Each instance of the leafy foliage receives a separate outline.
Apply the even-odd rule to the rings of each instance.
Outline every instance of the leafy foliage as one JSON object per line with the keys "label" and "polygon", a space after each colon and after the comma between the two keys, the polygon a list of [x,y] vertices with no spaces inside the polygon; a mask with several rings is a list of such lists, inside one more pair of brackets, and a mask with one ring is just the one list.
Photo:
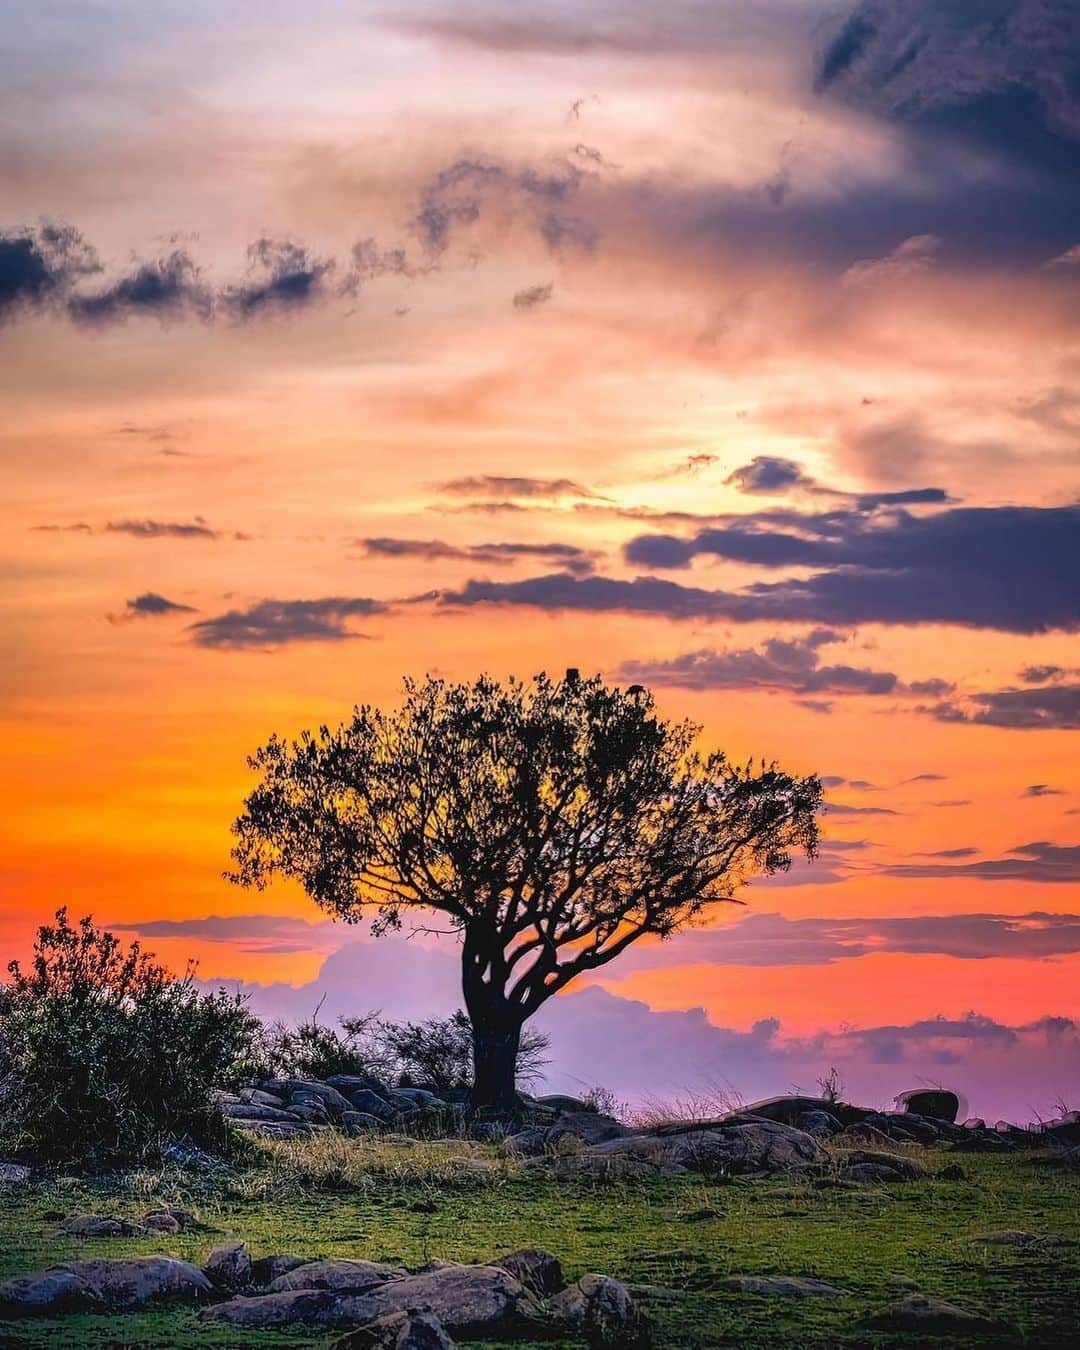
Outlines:
{"label": "leafy foliage", "polygon": [[[442,1089],[471,1086],[473,1081],[473,1027],[468,1014],[462,1009],[445,1018],[434,1018],[418,1023],[400,1023],[384,1022],[379,1025],[379,1037],[394,1063],[396,1080],[401,1084],[422,1083]],[[520,1084],[534,1081],[548,1062],[544,1056],[550,1040],[543,1032],[527,1031],[520,1037],[515,1068],[515,1079]]]}
{"label": "leafy foliage", "polygon": [[96,929],[88,916],[72,927],[62,907],[53,925],[40,928],[31,965],[25,971],[17,961],[8,965],[9,982],[0,987],[0,1130],[7,1146],[34,1158],[108,1164],[152,1155],[167,1138],[181,1138],[203,1146],[221,1142],[224,1130],[211,1093],[250,1050],[258,1024],[240,1000],[224,993],[201,994],[195,986],[192,967],[177,979],[133,943],[125,950],[112,934]]}

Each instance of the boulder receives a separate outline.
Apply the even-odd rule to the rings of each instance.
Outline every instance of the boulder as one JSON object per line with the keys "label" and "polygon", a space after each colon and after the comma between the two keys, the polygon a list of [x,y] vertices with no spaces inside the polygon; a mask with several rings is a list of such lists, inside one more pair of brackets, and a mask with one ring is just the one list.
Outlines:
{"label": "boulder", "polygon": [[513,1335],[524,1323],[536,1321],[540,1314],[537,1304],[517,1281],[504,1270],[484,1266],[450,1266],[439,1270],[392,1281],[367,1293],[326,1290],[294,1290],[231,1300],[201,1312],[203,1321],[255,1328],[287,1328],[294,1325],[344,1327],[364,1325],[390,1313],[424,1308],[436,1317],[450,1335],[481,1339]]}
{"label": "boulder", "polygon": [[230,1102],[223,1105],[224,1114],[230,1119],[239,1121],[278,1122],[286,1123],[297,1121],[297,1116],[287,1110],[278,1107],[242,1102]]}
{"label": "boulder", "polygon": [[139,1221],[141,1227],[148,1232],[169,1235],[175,1235],[181,1231],[181,1224],[176,1216],[165,1210],[150,1212]]}
{"label": "boulder", "polygon": [[350,1099],[355,1091],[363,1089],[369,1090],[384,1098],[390,1090],[387,1084],[375,1075],[362,1073],[353,1075],[332,1075],[323,1080],[326,1085],[334,1088],[343,1096]]}
{"label": "boulder", "polygon": [[22,1184],[30,1180],[32,1170],[26,1165],[8,1161],[0,1161],[0,1184]]}
{"label": "boulder", "polygon": [[241,1101],[253,1104],[280,1108],[285,1105],[285,1099],[279,1095],[265,1092],[258,1088],[249,1087],[241,1090],[239,1096]]}
{"label": "boulder", "polygon": [[[155,1221],[165,1217],[170,1218],[178,1225],[178,1229],[185,1232],[199,1229],[201,1225],[197,1215],[193,1212],[178,1206],[167,1205],[159,1207],[147,1212],[139,1221],[144,1226],[151,1229],[155,1228]],[[167,1227],[160,1231],[175,1231]]]}
{"label": "boulder", "polygon": [[680,1125],[663,1126],[649,1135],[632,1137],[599,1146],[593,1152],[618,1150],[639,1151],[695,1171],[710,1173],[735,1174],[797,1171],[826,1164],[828,1157],[818,1141],[803,1131],[771,1120],[740,1116],[698,1123],[692,1126]]}
{"label": "boulder", "polygon": [[18,1277],[0,1285],[0,1317],[9,1318],[83,1310],[100,1306],[101,1301],[91,1288],[72,1272],[61,1268]]}
{"label": "boulder", "polygon": [[331,1115],[350,1109],[350,1103],[337,1088],[328,1083],[315,1080],[293,1079],[272,1079],[263,1081],[259,1086],[265,1092],[275,1095],[290,1098],[295,1094],[305,1094],[319,1099]]}
{"label": "boulder", "polygon": [[620,1350],[648,1344],[648,1330],[627,1287],[617,1280],[599,1274],[586,1274],[567,1289],[550,1300],[548,1307],[551,1317],[583,1335],[590,1347]]}
{"label": "boulder", "polygon": [[563,1113],[552,1126],[548,1127],[545,1137],[545,1146],[550,1147],[557,1145],[560,1140],[568,1136],[578,1139],[589,1146],[628,1136],[631,1132],[612,1117],[595,1112]]}
{"label": "boulder", "polygon": [[303,1121],[316,1124],[329,1124],[329,1116],[324,1106],[316,1100],[308,1101],[298,1101],[294,1098],[290,1103],[289,1112],[295,1117]]}
{"label": "boulder", "polygon": [[778,1275],[741,1275],[724,1278],[718,1286],[723,1292],[746,1293],[771,1296],[794,1297],[806,1297],[817,1296],[832,1297],[843,1296],[847,1291],[815,1278]]}
{"label": "boulder", "polygon": [[188,1262],[165,1256],[151,1256],[135,1258],[73,1261],[52,1267],[46,1274],[71,1274],[90,1290],[95,1299],[109,1309],[124,1309],[156,1302],[199,1302],[213,1293],[213,1287],[203,1272]]}
{"label": "boulder", "polygon": [[898,1095],[895,1099],[897,1107],[906,1112],[910,1112],[955,1124],[961,1109],[961,1101],[957,1094],[944,1089],[912,1089]]}
{"label": "boulder", "polygon": [[531,1126],[515,1133],[506,1138],[504,1145],[507,1150],[520,1156],[535,1157],[544,1153],[546,1148],[547,1127]]}
{"label": "boulder", "polygon": [[565,1282],[559,1260],[550,1253],[538,1248],[524,1248],[509,1253],[494,1261],[494,1265],[506,1271],[521,1283],[529,1293],[540,1299],[551,1296],[564,1288]]}
{"label": "boulder", "polygon": [[330,1350],[456,1350],[454,1345],[437,1319],[429,1313],[422,1311],[398,1311],[379,1318],[365,1326],[349,1332],[331,1344]]}
{"label": "boulder", "polygon": [[65,1219],[59,1226],[59,1231],[68,1236],[83,1238],[103,1238],[145,1236],[148,1231],[146,1227],[126,1220],[91,1214],[82,1214]]}
{"label": "boulder", "polygon": [[922,1294],[911,1294],[879,1311],[868,1319],[868,1324],[878,1330],[909,1333],[916,1335],[999,1335],[1003,1328],[992,1320],[968,1311],[939,1298]]}
{"label": "boulder", "polygon": [[1080,1111],[1072,1110],[1055,1119],[1045,1122],[1042,1127],[1042,1133],[1055,1142],[1068,1146],[1080,1145]]}
{"label": "boulder", "polygon": [[398,1113],[390,1103],[370,1089],[360,1088],[351,1093],[349,1101],[351,1109],[374,1117],[384,1123],[391,1123],[396,1120]]}
{"label": "boulder", "polygon": [[408,1272],[401,1268],[365,1260],[341,1259],[330,1259],[306,1262],[276,1277],[270,1285],[270,1292],[274,1293],[308,1289],[322,1289],[336,1291],[365,1292],[391,1281],[405,1278]]}
{"label": "boulder", "polygon": [[799,1129],[817,1139],[829,1138],[841,1132],[844,1127],[837,1117],[827,1110],[816,1109],[801,1113],[793,1123]]}
{"label": "boulder", "polygon": [[368,1113],[355,1110],[351,1110],[342,1113],[340,1122],[342,1127],[351,1135],[360,1135],[367,1134],[382,1128],[383,1122],[375,1116]]}
{"label": "boulder", "polygon": [[572,1096],[560,1094],[550,1094],[538,1097],[535,1100],[538,1105],[552,1109],[560,1113],[577,1114],[589,1112],[592,1108],[585,1102]]}
{"label": "boulder", "polygon": [[246,1242],[239,1239],[230,1239],[214,1247],[207,1260],[204,1270],[206,1275],[216,1287],[223,1290],[238,1290],[248,1287],[252,1280],[252,1261]]}
{"label": "boulder", "polygon": [[289,1254],[274,1254],[254,1260],[252,1266],[251,1284],[261,1288],[269,1285],[276,1279],[311,1262],[312,1258]]}
{"label": "boulder", "polygon": [[868,1179],[850,1176],[852,1172],[858,1167],[886,1169],[893,1175],[889,1179],[913,1180],[929,1175],[926,1168],[910,1159],[892,1153],[867,1150],[854,1150],[847,1155],[845,1161],[846,1165],[844,1174],[851,1179]]}

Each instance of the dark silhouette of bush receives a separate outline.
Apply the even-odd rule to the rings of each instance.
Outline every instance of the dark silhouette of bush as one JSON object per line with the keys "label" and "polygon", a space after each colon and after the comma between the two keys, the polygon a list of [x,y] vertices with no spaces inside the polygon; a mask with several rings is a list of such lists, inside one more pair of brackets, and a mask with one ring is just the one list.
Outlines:
{"label": "dark silhouette of bush", "polygon": [[0,1135],[5,1151],[44,1162],[56,1160],[96,1167],[155,1158],[170,1139],[212,1148],[225,1144],[225,1124],[213,1100],[214,1089],[226,1083],[234,1066],[249,1055],[259,1025],[240,999],[223,992],[200,994],[192,966],[178,979],[133,943],[126,950],[112,934],[95,928],[89,916],[73,927],[61,907],[52,926],[40,927],[31,964],[24,970],[17,961],[8,965],[9,981],[0,987]]}
{"label": "dark silhouette of bush", "polygon": [[[468,1014],[461,1009],[448,1017],[431,1019],[416,1023],[381,1022],[376,1033],[385,1050],[385,1058],[393,1063],[395,1077],[402,1086],[413,1084],[430,1085],[440,1089],[471,1088],[473,1080],[473,1027]],[[549,1037],[541,1032],[525,1028],[519,1040],[515,1069],[515,1079],[518,1084],[533,1082],[548,1062],[544,1056],[549,1044]]]}

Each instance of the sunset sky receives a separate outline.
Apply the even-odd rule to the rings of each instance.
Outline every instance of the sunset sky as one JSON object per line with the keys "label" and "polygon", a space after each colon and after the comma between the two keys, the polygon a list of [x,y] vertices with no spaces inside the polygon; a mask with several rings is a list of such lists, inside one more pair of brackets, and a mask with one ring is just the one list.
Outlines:
{"label": "sunset sky", "polygon": [[225,882],[231,823],[253,781],[245,757],[268,736],[344,719],[356,702],[393,703],[403,676],[558,673],[570,666],[652,686],[665,713],[700,721],[705,742],[827,781],[822,858],[750,889],[709,927],[635,950],[549,1012],[558,1088],[599,1081],[628,1096],[728,1088],[749,1097],[813,1083],[831,1064],[872,1103],[927,1081],[959,1086],[979,1114],[1030,1117],[1080,1088],[1080,493],[1080,10],[1073,0],[721,0],[313,1],[167,0],[0,0],[0,355],[3,396],[0,949],[24,957],[38,925],[60,905],[144,941],[176,967],[196,955],[203,979],[242,981],[267,1014],[363,1012],[423,1015],[455,1007],[455,951],[426,936],[383,944],[331,922],[287,883],[253,895]]}

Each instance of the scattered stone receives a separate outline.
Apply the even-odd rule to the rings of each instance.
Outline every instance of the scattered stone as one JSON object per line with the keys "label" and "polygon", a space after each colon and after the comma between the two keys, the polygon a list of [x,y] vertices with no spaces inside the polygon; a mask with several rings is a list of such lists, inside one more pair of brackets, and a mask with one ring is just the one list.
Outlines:
{"label": "scattered stone", "polygon": [[755,1276],[751,1275],[731,1276],[719,1282],[719,1289],[729,1292],[792,1297],[824,1296],[831,1297],[843,1296],[848,1292],[816,1278],[778,1275]]}
{"label": "scattered stone", "polygon": [[925,1177],[928,1173],[926,1168],[910,1159],[895,1154],[868,1150],[855,1150],[847,1155],[844,1175],[850,1176],[851,1172],[858,1167],[887,1168],[897,1179],[910,1180]]}
{"label": "scattered stone", "polygon": [[493,1264],[506,1271],[521,1283],[528,1292],[541,1299],[553,1295],[566,1287],[560,1261],[549,1252],[536,1248],[523,1248],[510,1253],[496,1260]]}
{"label": "scattered stone", "polygon": [[167,1216],[176,1222],[180,1231],[191,1231],[198,1230],[201,1226],[199,1219],[195,1213],[180,1207],[171,1205],[159,1207],[147,1212],[139,1221],[144,1227],[154,1228],[154,1220]]}
{"label": "scattered stone", "polygon": [[355,1259],[329,1259],[304,1262],[276,1276],[270,1284],[270,1293],[316,1289],[344,1292],[365,1292],[391,1281],[405,1278],[408,1272],[401,1268],[370,1261]]}
{"label": "scattered stone", "polygon": [[975,1335],[1000,1333],[1002,1328],[999,1323],[961,1308],[937,1297],[921,1294],[912,1294],[886,1307],[868,1319],[868,1324],[876,1329],[917,1334],[958,1335]]}
{"label": "scattered stone", "polygon": [[7,1318],[81,1310],[99,1306],[101,1301],[89,1286],[70,1270],[56,1268],[19,1277],[0,1285],[0,1316]]}
{"label": "scattered stone", "polygon": [[675,1166],[710,1174],[735,1174],[788,1172],[825,1165],[829,1158],[818,1141],[796,1128],[769,1120],[737,1116],[697,1124],[665,1126],[644,1135],[633,1135],[594,1146],[587,1152],[594,1156],[636,1155],[668,1167]]}
{"label": "scattered stone", "polygon": [[148,1231],[146,1227],[126,1220],[105,1216],[90,1214],[82,1214],[65,1219],[59,1226],[61,1232],[68,1236],[83,1238],[108,1238],[142,1236],[146,1235]]}
{"label": "scattered stone", "polygon": [[350,1097],[350,1104],[352,1109],[373,1117],[383,1123],[391,1123],[396,1120],[398,1113],[390,1103],[370,1089],[361,1088],[353,1092]]}
{"label": "scattered stone", "polygon": [[623,1350],[648,1344],[648,1328],[626,1286],[617,1280],[599,1274],[586,1274],[568,1288],[551,1299],[548,1308],[554,1318],[584,1335],[590,1346]]}
{"label": "scattered stone", "polygon": [[291,1272],[306,1264],[311,1263],[312,1258],[289,1254],[277,1254],[260,1258],[253,1262],[251,1281],[253,1285],[261,1288],[269,1285],[278,1278]]}
{"label": "scattered stone", "polygon": [[252,1280],[252,1261],[246,1242],[240,1239],[230,1239],[214,1247],[210,1254],[204,1267],[205,1273],[215,1286],[224,1290],[238,1290],[248,1287]]}
{"label": "scattered stone", "polygon": [[43,1273],[72,1275],[91,1292],[94,1299],[110,1309],[124,1309],[154,1302],[198,1302],[212,1294],[212,1285],[202,1271],[185,1261],[165,1256],[148,1256],[139,1258],[74,1261],[52,1267]]}
{"label": "scattered stone", "polygon": [[169,1235],[175,1235],[181,1231],[181,1225],[178,1219],[167,1211],[156,1211],[145,1216],[139,1221],[142,1228],[148,1232]]}
{"label": "scattered stone", "polygon": [[895,1099],[896,1105],[903,1111],[912,1113],[951,1123],[955,1123],[962,1107],[960,1099],[956,1093],[943,1089],[914,1089],[899,1094]]}
{"label": "scattered stone", "polygon": [[800,1114],[797,1119],[793,1122],[797,1128],[817,1139],[829,1138],[843,1131],[843,1125],[831,1112],[824,1110],[812,1110]]}
{"label": "scattered stone", "polygon": [[546,1131],[545,1146],[552,1147],[568,1136],[589,1145],[593,1145],[624,1138],[631,1132],[612,1117],[595,1112],[587,1112],[565,1113]]}
{"label": "scattered stone", "polygon": [[364,1327],[351,1331],[332,1343],[330,1350],[455,1350],[454,1342],[450,1340],[437,1318],[424,1311],[398,1311],[379,1318]]}

